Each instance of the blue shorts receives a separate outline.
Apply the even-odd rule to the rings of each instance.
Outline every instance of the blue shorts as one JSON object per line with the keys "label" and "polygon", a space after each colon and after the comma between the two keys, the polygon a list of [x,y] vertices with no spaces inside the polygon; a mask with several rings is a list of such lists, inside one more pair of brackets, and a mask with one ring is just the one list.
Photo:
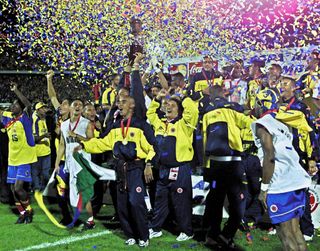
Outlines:
{"label": "blue shorts", "polygon": [[29,164],[22,164],[24,165],[14,166],[8,166],[7,183],[12,184],[13,184],[17,181],[15,180],[21,180],[26,182],[30,182],[32,181],[31,172],[31,165]]}
{"label": "blue shorts", "polygon": [[277,194],[267,194],[267,203],[269,215],[272,223],[277,224],[285,222],[298,217],[302,217],[304,212],[306,195],[305,193],[305,189],[301,189],[299,190]]}

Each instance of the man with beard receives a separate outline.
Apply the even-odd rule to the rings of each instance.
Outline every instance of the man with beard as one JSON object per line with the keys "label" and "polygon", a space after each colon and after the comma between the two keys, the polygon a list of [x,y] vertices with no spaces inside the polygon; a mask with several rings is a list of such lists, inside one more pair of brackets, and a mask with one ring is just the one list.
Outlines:
{"label": "man with beard", "polygon": [[263,81],[265,77],[262,71],[262,68],[265,67],[265,62],[261,60],[255,59],[249,69],[249,78],[247,94],[247,109],[252,110],[255,104],[255,98],[257,93],[265,87],[264,85],[263,87]]}
{"label": "man with beard", "polygon": [[226,97],[228,97],[228,101],[233,102],[235,102],[241,105],[244,105],[246,100],[247,87],[247,83],[246,81],[242,79],[243,75],[243,61],[241,60],[237,60],[234,64],[230,74],[231,75],[231,79],[225,80],[224,83],[224,87],[226,91]]}

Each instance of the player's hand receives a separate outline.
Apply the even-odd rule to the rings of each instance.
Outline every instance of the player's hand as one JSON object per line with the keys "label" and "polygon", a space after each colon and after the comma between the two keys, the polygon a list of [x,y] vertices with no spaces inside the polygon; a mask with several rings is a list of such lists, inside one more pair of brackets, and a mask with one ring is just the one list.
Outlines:
{"label": "player's hand", "polygon": [[144,58],[144,54],[143,54],[139,52],[137,52],[136,54],[135,52],[135,57],[134,62],[135,64],[139,64],[142,59]]}
{"label": "player's hand", "polygon": [[60,169],[60,165],[56,163],[55,166],[54,172],[57,174],[59,173]]}
{"label": "player's hand", "polygon": [[70,137],[74,137],[75,138],[76,137],[76,133],[75,132],[70,130],[68,133],[68,134]]}
{"label": "player's hand", "polygon": [[267,191],[261,191],[258,197],[258,198],[262,205],[265,211],[267,211],[268,207],[267,206],[266,200],[267,196]]}
{"label": "player's hand", "polygon": [[10,85],[10,90],[13,91],[13,92],[17,90],[17,84],[15,82],[11,82]]}
{"label": "player's hand", "polygon": [[308,163],[308,171],[309,175],[314,176],[318,171],[318,169],[316,165],[316,161],[312,160],[309,160]]}
{"label": "player's hand", "polygon": [[54,74],[53,70],[49,70],[46,75],[47,80],[51,80],[53,78]]}
{"label": "player's hand", "polygon": [[48,131],[45,135],[46,138],[51,139],[51,133],[49,132]]}
{"label": "player's hand", "polygon": [[164,89],[161,89],[156,98],[157,100],[161,100],[167,96],[168,95],[169,95],[168,91]]}
{"label": "player's hand", "polygon": [[96,121],[95,125],[96,129],[100,131],[101,129],[102,131],[102,125],[100,121]]}
{"label": "player's hand", "polygon": [[149,182],[153,181],[154,178],[153,177],[152,167],[151,163],[147,163],[145,168],[144,173],[146,183],[151,183]]}
{"label": "player's hand", "polygon": [[210,95],[210,88],[208,87],[206,88],[202,91],[204,93],[202,94],[209,95]]}
{"label": "player's hand", "polygon": [[78,152],[82,150],[83,148],[81,144],[79,145],[78,146],[74,148],[73,152]]}
{"label": "player's hand", "polygon": [[131,72],[131,68],[132,68],[130,64],[126,65],[124,68],[124,72],[130,73]]}

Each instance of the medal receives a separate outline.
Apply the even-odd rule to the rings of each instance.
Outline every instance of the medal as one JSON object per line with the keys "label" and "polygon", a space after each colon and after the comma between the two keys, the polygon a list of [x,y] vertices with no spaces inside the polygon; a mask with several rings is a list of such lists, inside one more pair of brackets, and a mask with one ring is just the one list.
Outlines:
{"label": "medal", "polygon": [[128,140],[126,139],[130,125],[131,121],[131,117],[129,117],[127,121],[126,128],[124,128],[124,120],[121,120],[121,130],[123,139],[122,142],[123,145],[127,145],[128,144]]}
{"label": "medal", "polygon": [[6,129],[4,128],[2,128],[1,131],[2,133],[6,133]]}

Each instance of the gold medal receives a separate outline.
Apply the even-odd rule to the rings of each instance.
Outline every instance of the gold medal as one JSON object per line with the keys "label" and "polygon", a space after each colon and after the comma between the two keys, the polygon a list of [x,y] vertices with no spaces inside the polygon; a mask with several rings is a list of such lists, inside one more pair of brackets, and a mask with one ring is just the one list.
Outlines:
{"label": "gold medal", "polygon": [[128,143],[128,142],[125,138],[122,142],[123,145],[127,145]]}
{"label": "gold medal", "polygon": [[2,128],[1,131],[2,133],[6,133],[6,129],[4,128]]}

